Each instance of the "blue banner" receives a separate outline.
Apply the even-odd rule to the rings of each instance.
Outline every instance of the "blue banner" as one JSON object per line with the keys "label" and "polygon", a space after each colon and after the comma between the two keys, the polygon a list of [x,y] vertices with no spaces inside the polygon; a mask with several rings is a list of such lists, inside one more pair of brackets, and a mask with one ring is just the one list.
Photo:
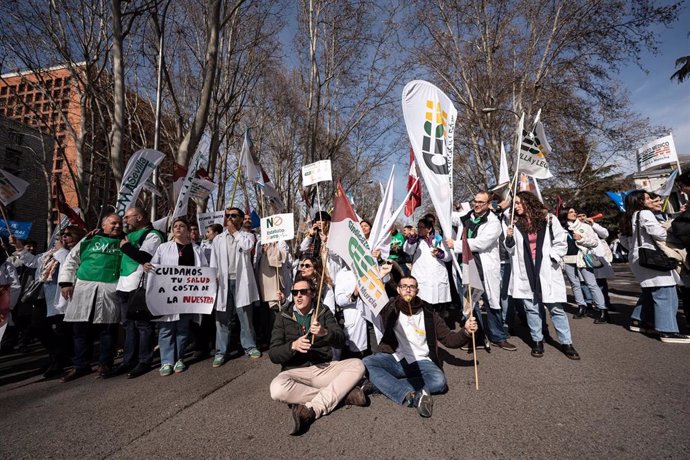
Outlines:
{"label": "blue banner", "polygon": [[[9,220],[9,226],[13,234],[17,239],[24,240],[28,239],[32,226],[32,222],[18,221]],[[7,226],[4,219],[0,219],[0,236],[7,238],[9,237]]]}
{"label": "blue banner", "polygon": [[625,212],[624,200],[627,195],[634,190],[628,190],[630,191],[616,192],[606,192],[607,196],[613,201],[621,212]]}

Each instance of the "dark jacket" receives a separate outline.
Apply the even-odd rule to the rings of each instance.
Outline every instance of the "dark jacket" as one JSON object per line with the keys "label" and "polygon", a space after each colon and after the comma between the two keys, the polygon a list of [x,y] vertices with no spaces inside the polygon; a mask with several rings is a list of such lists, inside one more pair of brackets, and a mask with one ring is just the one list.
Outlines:
{"label": "dark jacket", "polygon": [[329,331],[326,336],[316,338],[310,349],[306,354],[291,350],[291,344],[302,335],[293,310],[293,304],[290,303],[281,310],[280,314],[276,316],[273,327],[269,352],[269,356],[272,362],[281,365],[283,370],[301,367],[306,367],[332,361],[332,348],[342,348],[345,343],[345,335],[329,309],[322,305],[319,312],[318,322]]}
{"label": "dark jacket", "polygon": [[[416,296],[411,302],[412,312],[417,313],[419,309],[423,310],[426,339],[429,350],[429,357],[437,366],[442,367],[438,354],[438,341],[448,348],[459,348],[468,342],[469,338],[463,330],[456,332],[451,331],[446,324],[437,313],[432,311],[429,304]],[[406,313],[409,308],[407,303],[399,296],[390,300],[380,313],[384,330],[383,336],[378,347],[378,352],[393,354],[398,349],[398,340],[395,334],[394,328],[401,311]]]}

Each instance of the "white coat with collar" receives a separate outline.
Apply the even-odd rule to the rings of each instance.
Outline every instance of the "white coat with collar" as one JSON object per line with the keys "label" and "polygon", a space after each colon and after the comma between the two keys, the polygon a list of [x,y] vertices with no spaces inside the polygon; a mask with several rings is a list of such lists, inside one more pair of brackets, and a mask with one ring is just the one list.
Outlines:
{"label": "white coat with collar", "polygon": [[[547,225],[542,245],[542,260],[539,275],[541,287],[542,303],[558,303],[567,301],[566,288],[561,267],[561,260],[567,252],[567,233],[553,215],[548,214],[551,223]],[[530,285],[525,262],[524,240],[528,236],[523,234],[515,225],[514,230],[514,246],[510,247],[506,244],[506,248],[511,255],[512,269],[509,290],[510,295],[516,299],[533,299],[533,293]],[[553,244],[548,226],[551,225],[551,230],[553,234]],[[532,257],[529,253],[526,257]]]}
{"label": "white coat with collar", "polygon": [[[478,253],[481,264],[482,272],[483,285],[489,301],[490,308],[495,309],[501,309],[500,300],[501,283],[500,268],[500,253],[499,246],[502,229],[501,223],[496,215],[492,211],[488,211],[487,221],[483,223],[479,226],[475,237],[467,239],[470,250]],[[458,227],[458,238],[455,242],[454,246],[454,250],[457,254],[462,252],[462,236],[464,227],[461,221]]]}
{"label": "white coat with collar", "polygon": [[[674,286],[679,283],[680,278],[675,270],[669,271],[662,271],[650,269],[643,267],[639,264],[639,248],[642,247],[652,249],[657,249],[652,241],[665,241],[667,236],[666,230],[658,221],[652,212],[648,210],[643,210],[634,213],[632,217],[632,235],[622,237],[622,242],[625,247],[629,249],[629,261],[631,270],[642,288]],[[638,228],[637,221],[639,213],[639,233],[641,240],[641,245],[638,237]]]}
{"label": "white coat with collar", "polygon": [[406,253],[413,257],[411,275],[417,280],[419,290],[417,295],[423,300],[431,304],[436,304],[450,302],[451,298],[449,279],[445,263],[450,261],[452,256],[451,252],[442,239],[439,246],[444,252],[444,258],[440,259],[432,255],[430,246],[424,239],[419,238],[417,243],[411,244],[406,240],[403,248]]}
{"label": "white coat with collar", "polygon": [[[256,242],[255,236],[251,233],[243,231],[238,231],[233,235],[237,242],[236,267],[235,266],[236,280],[234,297],[237,309],[250,306],[255,302],[259,302],[260,297],[253,269],[252,250]],[[227,239],[231,236],[226,228],[222,233],[216,236],[213,241],[212,248],[210,266],[217,269],[217,283],[218,287],[215,306],[217,311],[226,311],[227,307],[228,273],[229,273],[227,247]]]}
{"label": "white coat with collar", "polygon": [[615,277],[615,273],[610,263],[612,261],[613,257],[612,253],[605,239],[608,238],[609,234],[608,230],[594,221],[592,228],[599,239],[599,245],[591,251],[592,253],[597,256],[602,263],[602,267],[594,269],[595,278],[600,279],[609,279]]}
{"label": "white coat with collar", "polygon": [[[175,266],[179,266],[179,254],[176,241],[171,241],[162,244],[157,247],[150,262],[152,265]],[[193,244],[192,245],[195,261],[194,266],[201,267],[209,266],[202,249],[199,245]],[[160,322],[170,322],[180,320],[180,314],[172,314],[170,315],[164,315],[154,320]]]}

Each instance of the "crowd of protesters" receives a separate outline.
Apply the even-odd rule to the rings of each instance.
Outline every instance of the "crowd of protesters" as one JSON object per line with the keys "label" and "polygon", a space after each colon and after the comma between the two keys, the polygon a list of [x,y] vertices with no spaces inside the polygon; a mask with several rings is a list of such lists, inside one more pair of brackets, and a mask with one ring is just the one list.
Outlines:
{"label": "crowd of protesters", "polygon": [[[642,291],[628,324],[630,331],[645,333],[665,343],[690,343],[690,337],[680,334],[677,319],[679,288],[687,322],[690,299],[685,249],[690,241],[690,215],[684,208],[676,220],[666,215],[653,194],[638,190],[626,196],[619,237],[609,246],[609,232],[576,206],[568,206],[555,216],[531,192],[518,192],[513,200],[502,200],[488,191],[475,194],[470,212],[452,216],[458,238],[443,236],[432,213],[421,217],[415,227],[392,228],[385,247],[372,248],[390,300],[378,316],[373,315],[361,299],[356,275],[327,247],[331,217],[327,211],[316,212],[293,252],[287,241],[262,245],[250,220],[240,208],[226,208],[224,226],[213,224],[202,230],[182,217],[172,221],[169,236],[153,228],[142,208],[129,208],[123,218],[114,213],[103,217],[98,230],[87,234],[75,225],[61,229],[57,242],[44,253],[36,254],[36,243],[10,237],[0,254],[0,287],[10,299],[11,319],[2,348],[24,352],[34,338],[49,352],[43,376],[69,382],[92,373],[94,342],[98,343],[96,376],[136,378],[150,371],[158,359],[160,377],[185,372],[190,364],[223,367],[236,349],[249,359],[260,359],[263,350],[282,370],[270,384],[271,398],[291,405],[292,434],[302,434],[315,420],[343,404],[366,405],[370,393],[379,392],[398,404],[415,408],[422,417],[432,416],[432,395],[447,390],[436,342],[473,353],[471,337],[474,333],[477,347],[517,352],[519,347],[509,341],[520,324],[529,331],[531,356],[542,357],[550,335],[545,316],[550,315],[560,351],[569,359],[579,360],[569,322],[591,316],[596,324],[610,324],[612,307],[607,281],[615,276],[611,263],[623,253]],[[216,267],[217,291],[212,315],[174,314],[154,317],[147,308],[143,287],[145,275],[157,266]],[[451,266],[452,257],[462,258],[463,247],[472,252],[483,287],[481,298],[467,309]],[[650,253],[660,253],[675,266],[650,268]],[[569,318],[565,279],[570,283],[575,305]],[[690,177],[682,176],[676,181],[683,190],[690,187]],[[361,226],[366,239],[372,224],[363,218]]]}

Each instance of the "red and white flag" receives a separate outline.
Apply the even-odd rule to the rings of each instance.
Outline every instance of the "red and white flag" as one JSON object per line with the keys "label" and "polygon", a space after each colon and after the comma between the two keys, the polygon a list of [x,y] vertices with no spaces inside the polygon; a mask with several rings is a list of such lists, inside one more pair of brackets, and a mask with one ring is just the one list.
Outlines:
{"label": "red and white flag", "polygon": [[[471,251],[467,239],[467,228],[465,227],[462,234],[462,283],[467,291],[468,287],[471,293],[469,308],[471,311],[472,306],[480,299],[484,291],[483,285],[477,264]],[[470,311],[465,311],[466,316],[470,316]],[[467,310],[467,303],[465,310]]]}
{"label": "red and white flag", "polygon": [[410,148],[410,167],[408,175],[408,179],[407,188],[408,192],[412,191],[405,205],[405,215],[408,217],[412,216],[414,212],[421,204],[421,197],[422,189],[414,159],[414,152],[412,148]]}

